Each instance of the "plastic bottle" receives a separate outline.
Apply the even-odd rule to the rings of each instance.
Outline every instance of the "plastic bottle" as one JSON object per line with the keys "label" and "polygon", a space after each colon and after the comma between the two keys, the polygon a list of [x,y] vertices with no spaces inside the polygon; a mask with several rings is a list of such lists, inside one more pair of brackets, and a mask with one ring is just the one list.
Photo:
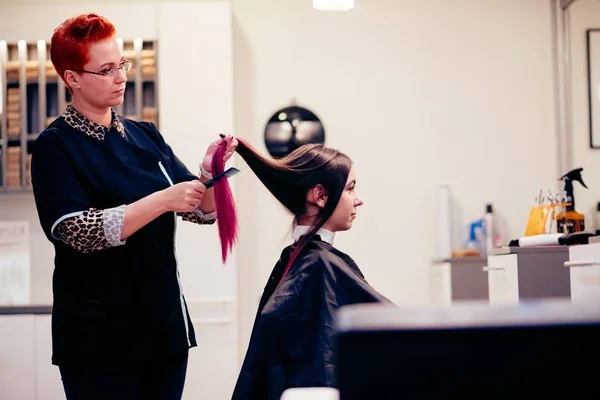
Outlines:
{"label": "plastic bottle", "polygon": [[569,172],[559,179],[565,182],[564,190],[566,195],[566,201],[568,205],[566,206],[564,211],[562,211],[556,215],[557,229],[557,233],[568,233],[581,232],[585,230],[585,215],[579,212],[575,208],[575,198],[574,194],[573,181],[579,182],[583,187],[587,188],[581,177],[581,172],[584,168],[578,168]]}

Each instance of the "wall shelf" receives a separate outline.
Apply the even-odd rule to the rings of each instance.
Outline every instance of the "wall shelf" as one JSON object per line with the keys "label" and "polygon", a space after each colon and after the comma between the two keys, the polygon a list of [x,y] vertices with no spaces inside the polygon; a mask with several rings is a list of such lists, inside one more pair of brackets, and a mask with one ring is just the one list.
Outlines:
{"label": "wall shelf", "polygon": [[[59,79],[49,58],[49,43],[43,40],[31,43],[23,41],[9,43],[0,39],[0,194],[27,192],[31,192],[30,167],[31,153],[40,132],[61,115],[71,100],[70,94],[63,81]],[[119,45],[125,57],[133,61],[132,69],[127,73],[128,83],[123,103],[115,108],[118,114],[136,120],[152,122],[158,126],[157,42],[137,38],[133,40],[125,40],[117,38]]]}

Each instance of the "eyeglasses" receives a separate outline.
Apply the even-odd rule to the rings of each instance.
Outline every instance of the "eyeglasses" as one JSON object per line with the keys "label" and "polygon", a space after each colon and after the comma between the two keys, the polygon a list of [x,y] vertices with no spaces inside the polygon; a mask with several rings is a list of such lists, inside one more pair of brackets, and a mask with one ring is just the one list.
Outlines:
{"label": "eyeglasses", "polygon": [[83,70],[74,70],[77,72],[86,73],[103,76],[108,77],[112,77],[116,76],[119,70],[121,70],[126,73],[131,69],[132,65],[132,60],[125,60],[120,63],[118,67],[109,67],[97,72],[93,71]]}

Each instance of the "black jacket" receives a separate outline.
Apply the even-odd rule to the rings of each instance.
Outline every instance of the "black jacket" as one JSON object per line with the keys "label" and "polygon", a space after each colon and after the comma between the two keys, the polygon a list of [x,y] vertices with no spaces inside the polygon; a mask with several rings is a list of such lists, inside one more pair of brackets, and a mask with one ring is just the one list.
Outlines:
{"label": "black jacket", "polygon": [[177,158],[153,125],[121,118],[126,134],[125,140],[112,128],[101,141],[73,128],[61,117],[44,130],[35,142],[32,160],[32,182],[39,218],[45,234],[55,247],[53,286],[53,363],[58,365],[92,363],[142,363],[150,359],[183,357],[188,348],[196,345],[194,333],[181,290],[174,246],[176,215],[171,212],[162,215],[128,238],[125,245],[88,253],[80,253],[53,236],[52,229],[61,219],[90,208],[104,209],[132,203],[173,183],[196,179]]}

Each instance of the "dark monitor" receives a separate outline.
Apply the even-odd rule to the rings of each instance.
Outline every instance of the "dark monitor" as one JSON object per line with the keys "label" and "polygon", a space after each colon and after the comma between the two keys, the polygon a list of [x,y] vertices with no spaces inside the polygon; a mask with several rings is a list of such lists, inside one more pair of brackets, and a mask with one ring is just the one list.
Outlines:
{"label": "dark monitor", "polygon": [[349,306],[341,309],[338,315],[337,352],[337,377],[341,400],[477,398],[543,398],[556,397],[584,399],[600,399],[600,304],[575,305],[568,302],[547,301],[543,302],[522,303],[518,306],[461,305],[442,309],[403,310],[394,306],[370,305]]}

